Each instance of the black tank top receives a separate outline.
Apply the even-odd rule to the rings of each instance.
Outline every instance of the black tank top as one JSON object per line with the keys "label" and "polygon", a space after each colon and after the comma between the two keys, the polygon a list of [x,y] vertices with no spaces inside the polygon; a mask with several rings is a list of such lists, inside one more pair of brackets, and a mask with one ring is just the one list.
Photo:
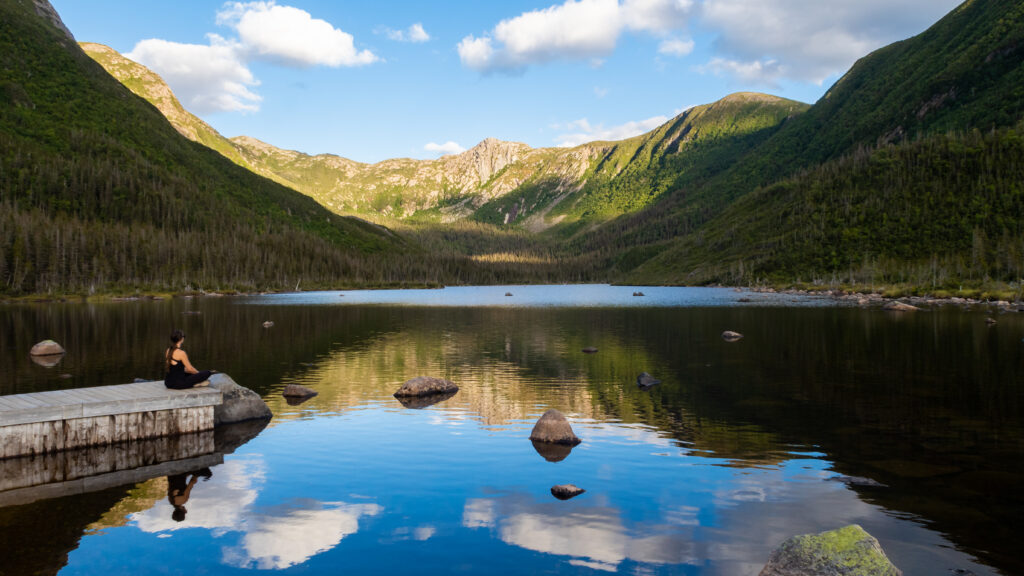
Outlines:
{"label": "black tank top", "polygon": [[169,388],[180,388],[185,382],[187,376],[183,362],[172,358],[170,367],[165,378],[165,386]]}

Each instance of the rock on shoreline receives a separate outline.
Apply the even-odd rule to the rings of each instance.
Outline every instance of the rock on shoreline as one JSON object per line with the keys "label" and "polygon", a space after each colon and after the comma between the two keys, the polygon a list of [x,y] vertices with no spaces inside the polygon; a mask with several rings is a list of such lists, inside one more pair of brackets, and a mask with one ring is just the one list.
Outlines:
{"label": "rock on shoreline", "polygon": [[787,540],[772,552],[768,562],[758,576],[902,576],[902,572],[887,558],[878,541],[858,525],[854,524],[840,529],[814,534],[796,536]]}

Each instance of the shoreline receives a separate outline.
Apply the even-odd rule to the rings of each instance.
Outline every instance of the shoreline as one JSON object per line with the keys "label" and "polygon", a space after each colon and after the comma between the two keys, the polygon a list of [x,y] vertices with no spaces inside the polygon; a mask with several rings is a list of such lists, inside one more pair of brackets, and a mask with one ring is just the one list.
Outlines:
{"label": "shoreline", "polygon": [[[975,306],[996,307],[1003,311],[1013,312],[1024,311],[1024,300],[1011,297],[1011,291],[983,292],[979,289],[958,290],[954,293],[935,291],[917,295],[918,290],[907,288],[896,289],[891,287],[848,289],[823,286],[800,287],[738,286],[711,285],[702,287],[730,289],[737,293],[776,294],[799,296],[825,296],[837,302],[849,303],[861,307],[899,302],[918,307],[927,306],[958,306],[964,308]],[[60,295],[46,294],[31,294],[9,297],[0,297],[0,304],[108,303],[173,300],[179,299],[238,297],[290,294],[326,291],[345,291],[443,289],[447,285],[428,283],[395,283],[386,285],[341,287],[307,290],[291,290],[243,291],[238,290],[169,292],[165,291],[139,291],[128,294],[117,292],[87,295],[75,294]],[[668,287],[684,288],[697,286],[612,284],[607,285],[637,288]],[[500,284],[500,286],[532,286],[545,284]],[[591,285],[604,283],[585,283],[576,285]]]}

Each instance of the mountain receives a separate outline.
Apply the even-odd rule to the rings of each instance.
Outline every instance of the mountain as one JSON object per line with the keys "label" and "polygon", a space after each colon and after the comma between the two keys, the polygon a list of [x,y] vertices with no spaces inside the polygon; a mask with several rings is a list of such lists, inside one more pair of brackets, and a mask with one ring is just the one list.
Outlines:
{"label": "mountain", "polygon": [[1024,1],[969,0],[918,36],[887,46],[861,59],[813,107],[781,126],[778,131],[725,170],[702,182],[682,180],[651,209],[625,217],[579,241],[579,252],[610,251],[609,266],[621,281],[656,283],[703,283],[806,282],[861,285],[909,285],[928,291],[1011,282],[1020,278],[1024,205],[1021,197],[1020,136],[1024,114]]}
{"label": "mountain", "polygon": [[[647,205],[657,194],[649,190],[637,195],[637,175],[703,144],[770,128],[808,108],[804,104],[764,94],[735,94],[713,104],[691,108],[652,132],[620,142],[595,142],[571,148],[532,148],[524,144],[488,138],[466,152],[431,160],[393,159],[369,165],[328,154],[314,156],[278,148],[245,135],[228,140],[182,108],[160,76],[103,45],[83,43],[83,49],[129,89],[154,104],[184,136],[213,148],[239,164],[308,195],[338,214],[356,214],[385,221],[401,220],[448,223],[466,219],[500,225],[519,224],[538,232],[559,223],[608,219]],[[621,177],[632,182],[628,189],[611,184]]]}
{"label": "mountain", "polygon": [[82,51],[46,0],[5,0],[0,3],[0,293],[55,293],[130,290],[142,287],[171,290],[230,287],[254,289],[385,281],[399,274],[382,265],[385,255],[399,262],[423,260],[423,255],[386,229],[329,212],[304,195],[260,177],[180,135],[157,109],[125,89]]}

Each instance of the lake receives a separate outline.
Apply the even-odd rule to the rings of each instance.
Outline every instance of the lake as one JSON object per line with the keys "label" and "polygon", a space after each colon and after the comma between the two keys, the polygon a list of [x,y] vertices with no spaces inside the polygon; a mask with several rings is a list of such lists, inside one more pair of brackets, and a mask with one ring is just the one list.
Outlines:
{"label": "lake", "polygon": [[[218,446],[216,463],[194,474],[162,476],[0,506],[0,574],[246,574],[262,569],[301,574],[757,574],[773,548],[790,536],[861,524],[906,574],[1024,574],[1019,544],[1024,515],[1024,320],[1014,313],[999,314],[993,327],[984,323],[994,310],[941,308],[908,314],[853,307],[822,297],[737,292],[731,289],[586,286],[500,286],[435,290],[330,292],[89,304],[0,305],[0,395],[161,378],[163,351],[172,328],[183,328],[193,365],[220,370],[263,396],[276,416],[240,440],[198,439],[195,445]],[[570,451],[537,450],[527,438],[536,419],[550,407],[566,413],[582,443]],[[446,377],[462,387],[455,396],[431,406],[409,409],[391,396],[404,381],[419,375]],[[47,337],[64,344],[69,353],[54,367],[31,362],[28,348]],[[168,501],[168,486],[194,480],[183,517]],[[286,384],[308,385],[320,395],[291,406],[280,394]],[[0,461],[0,478],[15,476],[37,463],[22,459]],[[565,502],[550,495],[552,485],[573,483],[587,491]],[[635,384],[642,371],[663,381],[646,391]],[[724,329],[742,332],[745,338],[732,344],[719,337]]]}

